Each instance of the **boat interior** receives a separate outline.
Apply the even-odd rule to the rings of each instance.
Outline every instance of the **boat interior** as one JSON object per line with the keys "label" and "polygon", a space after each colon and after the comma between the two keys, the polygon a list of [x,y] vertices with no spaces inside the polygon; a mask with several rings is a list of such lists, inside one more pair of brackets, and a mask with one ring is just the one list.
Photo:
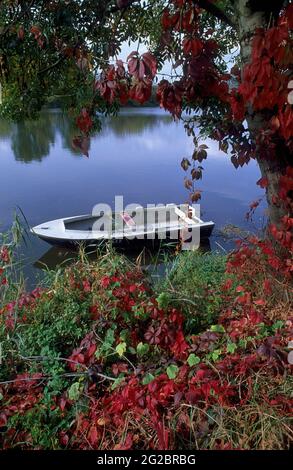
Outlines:
{"label": "boat interior", "polygon": [[180,225],[180,221],[174,207],[171,207],[166,210],[160,210],[160,208],[142,209],[127,212],[106,213],[102,212],[98,215],[90,215],[78,218],[69,219],[64,221],[65,229],[75,231],[104,231],[108,229],[115,230],[127,229],[131,230],[134,228],[146,231],[152,227],[165,227],[170,229]]}

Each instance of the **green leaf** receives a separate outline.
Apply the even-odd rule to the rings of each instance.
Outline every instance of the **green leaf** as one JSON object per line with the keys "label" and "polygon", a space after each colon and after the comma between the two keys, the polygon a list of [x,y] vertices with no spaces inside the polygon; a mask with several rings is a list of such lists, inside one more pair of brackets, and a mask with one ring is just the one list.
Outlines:
{"label": "green leaf", "polygon": [[0,401],[3,399],[3,395],[4,394],[0,393]]}
{"label": "green leaf", "polygon": [[120,334],[120,338],[122,341],[126,341],[129,336],[129,330],[125,329],[121,331]]}
{"label": "green leaf", "polygon": [[168,293],[164,292],[163,292],[159,294],[159,295],[156,299],[156,300],[160,309],[168,307],[170,301],[170,297]]}
{"label": "green leaf", "polygon": [[221,333],[225,333],[225,330],[223,326],[218,324],[216,325],[212,325],[210,329],[211,331]]}
{"label": "green leaf", "polygon": [[247,340],[245,339],[240,339],[239,342],[239,346],[242,348],[246,348],[247,344]]}
{"label": "green leaf", "polygon": [[112,383],[111,388],[113,390],[119,386],[123,381],[124,379],[124,375],[120,375],[122,376],[117,377],[115,381]]}
{"label": "green leaf", "polygon": [[272,329],[275,331],[279,329],[283,328],[284,324],[285,323],[281,320],[276,321],[272,326]]}
{"label": "green leaf", "polygon": [[114,342],[115,338],[114,333],[114,329],[115,331],[116,327],[114,328],[109,328],[106,333],[104,342],[105,344],[109,344],[109,346],[112,346]]}
{"label": "green leaf", "polygon": [[68,396],[70,400],[75,401],[80,397],[81,391],[81,384],[78,382],[74,382],[70,387],[68,391]]}
{"label": "green leaf", "polygon": [[111,284],[112,289],[113,288],[122,286],[120,285],[122,284],[118,281],[117,281]]}
{"label": "green leaf", "polygon": [[168,365],[166,372],[170,380],[171,379],[175,379],[179,371],[179,369],[177,365],[173,364],[172,363],[169,367]]}
{"label": "green leaf", "polygon": [[105,338],[102,344],[97,350],[95,354],[95,357],[99,358],[103,356],[106,356],[112,348],[115,340],[115,333],[116,325],[115,325],[110,328],[106,331]]}
{"label": "green leaf", "polygon": [[125,342],[123,342],[119,343],[116,347],[116,351],[120,357],[123,356],[126,351],[127,346]]}
{"label": "green leaf", "polygon": [[188,365],[191,367],[200,363],[201,361],[201,359],[199,357],[192,353],[193,354],[190,354],[187,360]]}
{"label": "green leaf", "polygon": [[221,349],[217,349],[213,351],[211,355],[212,359],[214,362],[218,360],[222,352]]}
{"label": "green leaf", "polygon": [[227,343],[227,352],[232,354],[236,351],[237,347],[238,346],[234,343],[232,342],[228,342],[230,343]]}
{"label": "green leaf", "polygon": [[142,356],[148,353],[149,351],[149,344],[140,342],[137,346],[137,354],[140,356]]}
{"label": "green leaf", "polygon": [[143,385],[147,385],[152,382],[155,378],[154,374],[148,373],[143,377],[142,382]]}

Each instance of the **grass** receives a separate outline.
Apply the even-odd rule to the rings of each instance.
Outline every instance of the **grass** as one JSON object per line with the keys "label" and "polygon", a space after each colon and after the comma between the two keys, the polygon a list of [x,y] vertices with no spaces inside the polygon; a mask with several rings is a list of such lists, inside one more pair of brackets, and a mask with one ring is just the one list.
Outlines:
{"label": "grass", "polygon": [[187,330],[191,333],[196,333],[204,329],[216,321],[223,307],[223,299],[221,286],[225,277],[225,270],[226,256],[215,252],[184,251],[174,259],[174,256],[167,259],[169,266],[165,277],[157,282],[155,289],[158,295],[158,302],[163,307],[170,305],[177,307],[184,311],[187,322]]}

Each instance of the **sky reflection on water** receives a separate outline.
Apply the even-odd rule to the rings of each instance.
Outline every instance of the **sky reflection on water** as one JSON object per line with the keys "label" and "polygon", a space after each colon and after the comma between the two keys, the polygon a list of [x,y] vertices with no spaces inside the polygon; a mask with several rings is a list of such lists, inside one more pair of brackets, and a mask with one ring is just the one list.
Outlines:
{"label": "sky reflection on water", "polygon": [[[52,111],[42,113],[39,121],[14,124],[0,121],[0,221],[2,230],[6,230],[11,223],[15,207],[20,206],[31,226],[47,220],[90,212],[96,203],[103,202],[113,206],[115,195],[123,195],[126,204],[135,202],[141,204],[154,203],[185,202],[187,193],[183,185],[184,173],[180,165],[181,159],[192,154],[192,139],[188,138],[181,123],[174,123],[171,117],[159,109],[133,109],[126,109],[117,117],[104,119],[102,131],[91,138],[90,159],[85,158],[73,149],[71,143],[76,131],[68,118],[61,113]],[[254,184],[259,178],[258,166],[253,162],[241,169],[236,170],[230,162],[230,158],[219,150],[216,142],[208,141],[208,160],[203,162],[204,170],[202,181],[198,181],[198,187],[203,190],[201,204],[203,219],[213,219],[218,229],[228,223],[246,227],[245,216],[250,202],[262,195],[261,189]],[[34,240],[29,250],[34,257],[43,255],[49,247],[45,243]]]}

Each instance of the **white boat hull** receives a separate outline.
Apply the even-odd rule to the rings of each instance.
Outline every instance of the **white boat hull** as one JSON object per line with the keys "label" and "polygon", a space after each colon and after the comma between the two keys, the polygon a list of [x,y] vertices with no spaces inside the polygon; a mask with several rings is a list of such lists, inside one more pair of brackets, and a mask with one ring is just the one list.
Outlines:
{"label": "white boat hull", "polygon": [[178,215],[177,219],[167,222],[137,225],[133,224],[131,217],[127,216],[129,221],[121,227],[108,230],[104,228],[105,229],[95,230],[95,224],[99,218],[92,215],[84,215],[54,220],[46,222],[31,228],[31,232],[43,240],[53,245],[59,245],[98,244],[104,241],[111,241],[115,244],[120,244],[126,242],[149,242],[153,243],[164,239],[176,241],[182,237],[183,230],[186,238],[189,229],[199,229],[200,233],[200,238],[208,238],[211,234],[215,224],[211,221],[205,222],[194,216],[186,216],[180,209],[175,207],[176,214]]}

